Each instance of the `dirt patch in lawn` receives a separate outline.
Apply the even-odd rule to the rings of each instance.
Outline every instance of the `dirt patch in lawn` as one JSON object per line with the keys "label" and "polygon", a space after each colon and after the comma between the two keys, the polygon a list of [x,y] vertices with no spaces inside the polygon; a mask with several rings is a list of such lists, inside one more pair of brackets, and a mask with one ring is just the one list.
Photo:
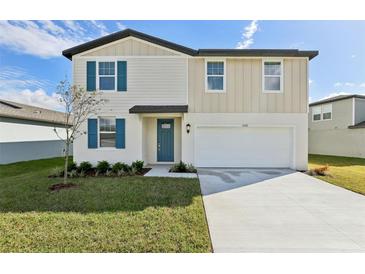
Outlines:
{"label": "dirt patch in lawn", "polygon": [[57,183],[59,184],[54,184],[49,187],[49,190],[52,191],[59,191],[63,189],[73,188],[77,188],[78,186],[76,184],[70,183]]}

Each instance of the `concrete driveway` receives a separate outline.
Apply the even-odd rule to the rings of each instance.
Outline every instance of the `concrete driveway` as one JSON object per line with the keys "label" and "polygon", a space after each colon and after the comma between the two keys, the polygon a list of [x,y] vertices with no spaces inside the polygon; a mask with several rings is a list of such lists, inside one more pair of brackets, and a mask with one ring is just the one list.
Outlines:
{"label": "concrete driveway", "polygon": [[213,246],[214,252],[365,252],[365,196],[340,188],[304,174],[286,169],[198,169],[198,173],[203,195],[203,199]]}

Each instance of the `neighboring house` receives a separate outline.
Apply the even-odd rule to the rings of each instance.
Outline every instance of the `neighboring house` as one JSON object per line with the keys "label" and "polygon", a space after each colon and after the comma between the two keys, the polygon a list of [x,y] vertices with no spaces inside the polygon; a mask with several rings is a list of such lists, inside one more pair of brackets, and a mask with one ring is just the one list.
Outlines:
{"label": "neighboring house", "polygon": [[315,102],[310,104],[309,119],[309,153],[316,154],[344,156],[365,158],[365,96],[359,95],[342,95]]}
{"label": "neighboring house", "polygon": [[301,170],[307,169],[308,140],[308,61],[317,55],[318,51],[237,49],[192,49],[132,30],[128,29],[63,51],[63,55],[72,61],[73,73],[73,83],[90,91],[102,91],[106,102],[98,114],[90,117],[83,129],[88,133],[74,142],[74,158],[76,162],[87,161],[94,163],[101,160],[130,162],[140,158],[149,164],[179,162],[180,160],[202,167],[288,167]]}
{"label": "neighboring house", "polygon": [[4,100],[0,99],[0,164],[4,164],[23,161],[63,156],[63,142],[55,135],[54,128],[57,129],[61,136],[65,136],[64,113],[51,110]]}

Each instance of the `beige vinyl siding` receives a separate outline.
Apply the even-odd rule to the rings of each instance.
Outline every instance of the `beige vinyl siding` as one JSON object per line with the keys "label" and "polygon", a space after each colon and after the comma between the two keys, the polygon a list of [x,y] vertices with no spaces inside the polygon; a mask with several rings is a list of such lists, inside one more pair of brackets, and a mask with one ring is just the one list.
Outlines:
{"label": "beige vinyl siding", "polygon": [[146,42],[135,38],[127,38],[116,42],[108,44],[110,45],[103,46],[82,54],[81,56],[173,56],[182,55],[178,53]]}
{"label": "beige vinyl siding", "polygon": [[[103,93],[103,97],[107,100],[100,111],[114,113],[128,112],[129,108],[135,105],[180,105],[187,104],[187,58],[176,58],[142,58],[144,57],[136,58],[121,58],[117,60],[127,60],[127,92],[116,92],[112,91]],[[86,62],[95,60],[91,58],[77,57],[73,58],[74,72],[74,84],[81,87],[86,88]],[[97,62],[103,60],[99,59]]]}
{"label": "beige vinyl siding", "polygon": [[307,84],[307,59],[284,58],[283,83],[283,93],[274,94],[262,93],[262,59],[252,59],[226,58],[226,92],[221,94],[205,92],[205,58],[191,58],[189,61],[189,70],[188,74],[189,84],[189,112],[201,113],[205,112],[216,113],[237,113],[241,112],[248,113],[307,113]]}
{"label": "beige vinyl siding", "polygon": [[[332,104],[332,120],[327,120],[313,121],[312,114],[313,108],[317,106],[314,106],[310,107],[309,116],[309,126],[310,130],[327,130],[342,129],[346,129],[352,124],[353,114],[353,98],[348,98],[350,99],[340,100],[328,104]],[[319,107],[323,105],[318,105]]]}

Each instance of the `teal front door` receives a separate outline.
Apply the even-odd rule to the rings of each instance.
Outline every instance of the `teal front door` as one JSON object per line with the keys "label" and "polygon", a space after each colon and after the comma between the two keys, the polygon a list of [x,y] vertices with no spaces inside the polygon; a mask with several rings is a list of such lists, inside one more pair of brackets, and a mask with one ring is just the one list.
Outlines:
{"label": "teal front door", "polygon": [[157,161],[160,162],[173,162],[174,160],[174,120],[172,119],[158,119],[157,122]]}

